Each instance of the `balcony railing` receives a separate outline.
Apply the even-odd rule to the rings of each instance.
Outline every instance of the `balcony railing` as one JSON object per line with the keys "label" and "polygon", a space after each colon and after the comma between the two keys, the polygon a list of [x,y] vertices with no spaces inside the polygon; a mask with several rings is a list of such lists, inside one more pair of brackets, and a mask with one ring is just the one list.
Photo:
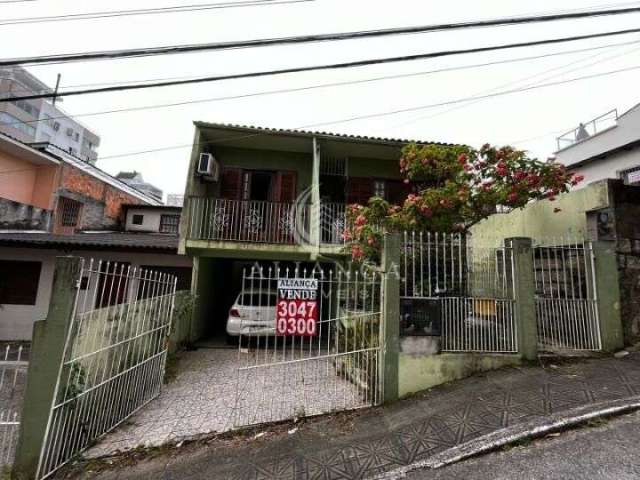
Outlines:
{"label": "balcony railing", "polygon": [[302,232],[308,232],[309,218],[309,206],[290,203],[285,203],[261,201],[243,201],[198,197],[191,197],[189,201],[189,210],[190,220],[188,233],[190,239],[282,244],[295,244],[296,224],[300,227]]}
{"label": "balcony railing", "polygon": [[581,141],[585,140],[595,135],[616,125],[617,124],[618,114],[617,109],[614,109],[587,122],[582,124],[557,138],[557,149],[559,151]]}
{"label": "balcony railing", "polygon": [[322,244],[337,245],[344,244],[344,234],[346,223],[346,208],[345,204],[333,203],[322,203],[320,210],[320,239]]}
{"label": "balcony railing", "polygon": [[190,197],[188,206],[189,224],[187,231],[189,239],[223,241],[280,244],[313,243],[312,225],[313,220],[319,227],[319,243],[327,245],[339,245],[344,244],[345,204],[323,203],[320,208],[319,218],[312,220],[312,205],[301,205],[293,203],[230,200],[204,197]]}

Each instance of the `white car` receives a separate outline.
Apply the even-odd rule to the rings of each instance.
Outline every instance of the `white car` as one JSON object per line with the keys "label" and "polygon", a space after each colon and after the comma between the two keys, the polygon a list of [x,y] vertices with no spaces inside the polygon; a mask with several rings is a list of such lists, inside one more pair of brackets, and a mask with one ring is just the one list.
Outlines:
{"label": "white car", "polygon": [[277,291],[263,290],[261,291],[242,291],[238,296],[230,309],[226,327],[227,334],[232,337],[243,336],[270,336],[275,335],[276,319],[276,307]]}

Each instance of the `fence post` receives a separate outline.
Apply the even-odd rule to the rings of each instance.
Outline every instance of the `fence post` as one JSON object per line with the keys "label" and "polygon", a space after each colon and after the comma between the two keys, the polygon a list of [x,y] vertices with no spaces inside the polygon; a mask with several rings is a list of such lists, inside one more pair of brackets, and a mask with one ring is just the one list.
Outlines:
{"label": "fence post", "polygon": [[507,247],[511,249],[512,258],[515,310],[517,328],[518,352],[523,359],[530,360],[537,360],[537,328],[535,302],[535,284],[532,243],[531,238],[513,237],[505,240]]}
{"label": "fence post", "polygon": [[33,330],[32,347],[27,376],[27,382],[23,404],[19,434],[13,471],[16,478],[33,480],[36,475],[40,453],[45,440],[49,415],[54,399],[60,367],[63,361],[65,345],[73,313],[76,291],[81,273],[82,259],[75,257],[58,257],[56,260],[50,304],[46,320],[35,322]]}
{"label": "fence post", "polygon": [[399,268],[400,262],[401,240],[400,233],[385,234],[383,245],[381,264],[383,274],[382,283],[382,310],[383,332],[384,336],[382,345],[383,349],[384,368],[383,377],[384,381],[383,390],[383,399],[384,403],[393,402],[399,398],[399,347],[400,289]]}
{"label": "fence post", "polygon": [[614,241],[597,241],[592,243],[591,259],[594,294],[602,344],[602,349],[609,352],[617,350],[624,346],[620,305],[619,277],[616,250],[616,245]]}

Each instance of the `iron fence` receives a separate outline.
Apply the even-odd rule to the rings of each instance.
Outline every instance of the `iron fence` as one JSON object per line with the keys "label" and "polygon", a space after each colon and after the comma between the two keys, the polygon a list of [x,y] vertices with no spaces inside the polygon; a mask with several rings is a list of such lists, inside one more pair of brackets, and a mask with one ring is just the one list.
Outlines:
{"label": "iron fence", "polygon": [[308,205],[300,205],[293,203],[287,203],[260,201],[229,200],[225,199],[201,197],[190,197],[189,202],[189,222],[188,235],[190,239],[284,244],[295,244],[296,231],[309,232],[310,209]]}
{"label": "iron fence", "polygon": [[25,355],[27,351],[22,345],[7,344],[2,350],[0,357],[0,468],[7,468],[12,465],[14,457],[21,417],[21,410],[24,393],[28,363]]}
{"label": "iron fence", "polygon": [[539,349],[544,350],[598,350],[602,348],[597,305],[597,295],[595,283],[594,251],[591,242],[560,242],[560,245],[544,246],[535,246],[534,251],[534,272],[536,288],[536,313]]}
{"label": "iron fence", "polygon": [[[376,272],[347,271],[317,267],[311,270],[302,269],[256,268],[244,273],[243,294],[252,300],[244,311],[239,339],[237,397],[235,426],[256,424],[376,405],[380,403],[382,396],[381,320],[380,303],[381,274]],[[276,315],[282,299],[278,286],[281,279],[306,279],[315,281],[317,317],[312,333],[283,335],[276,323],[284,320]],[[261,319],[254,318],[257,311],[263,315]]]}
{"label": "iron fence", "polygon": [[168,274],[133,268],[129,265],[92,260],[82,265],[81,278],[77,285],[74,308],[64,349],[64,358],[59,370],[53,402],[49,415],[44,442],[38,465],[37,478],[48,477],[75,455],[88,447],[99,437],[114,428],[158,394],[161,386],[166,358],[167,340],[172,318],[177,277]]}
{"label": "iron fence", "polygon": [[[517,329],[514,310],[514,287],[513,258],[510,246],[482,247],[471,244],[471,239],[462,234],[455,234],[431,232],[405,232],[403,238],[400,269],[401,283],[401,299],[423,299],[432,303],[435,307],[430,311],[433,317],[426,329],[434,330],[433,323],[437,322],[441,332],[442,351],[460,352],[469,351],[507,353],[517,352]],[[421,330],[409,314],[402,320],[404,333],[415,334]]]}

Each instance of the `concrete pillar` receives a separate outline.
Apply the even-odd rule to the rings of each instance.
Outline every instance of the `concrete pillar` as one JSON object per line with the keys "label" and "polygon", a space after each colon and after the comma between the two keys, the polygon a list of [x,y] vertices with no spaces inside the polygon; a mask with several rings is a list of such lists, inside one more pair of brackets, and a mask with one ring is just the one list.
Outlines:
{"label": "concrete pillar", "polygon": [[594,298],[596,299],[596,307],[602,342],[602,349],[609,352],[616,351],[624,346],[622,323],[620,311],[620,300],[619,279],[616,250],[616,245],[614,241],[598,241],[592,243],[591,259],[593,272]]}
{"label": "concrete pillar", "polygon": [[512,256],[513,266],[513,278],[516,322],[517,326],[518,352],[524,360],[537,360],[537,328],[535,304],[535,284],[532,243],[531,238],[514,237],[505,240],[507,248],[507,259],[510,251]]}
{"label": "concrete pillar", "polygon": [[383,350],[383,363],[384,372],[383,399],[384,403],[393,402],[399,398],[399,356],[400,342],[399,338],[400,322],[400,281],[399,274],[401,243],[401,234],[388,234],[384,236],[381,266],[383,275],[381,302],[382,321],[384,327],[381,331],[381,343]]}
{"label": "concrete pillar", "polygon": [[319,252],[320,238],[321,207],[320,202],[320,157],[321,159],[320,144],[315,136],[313,139],[313,151],[312,174],[310,224],[310,243],[315,249],[316,254]]}
{"label": "concrete pillar", "polygon": [[19,434],[14,465],[15,478],[29,480],[35,478],[39,457],[45,438],[50,411],[57,393],[56,386],[64,356],[65,345],[71,324],[77,286],[79,285],[81,273],[81,259],[77,257],[57,257],[56,262],[50,304],[46,320],[35,322],[33,332],[32,347],[27,376],[27,382],[23,404]]}

